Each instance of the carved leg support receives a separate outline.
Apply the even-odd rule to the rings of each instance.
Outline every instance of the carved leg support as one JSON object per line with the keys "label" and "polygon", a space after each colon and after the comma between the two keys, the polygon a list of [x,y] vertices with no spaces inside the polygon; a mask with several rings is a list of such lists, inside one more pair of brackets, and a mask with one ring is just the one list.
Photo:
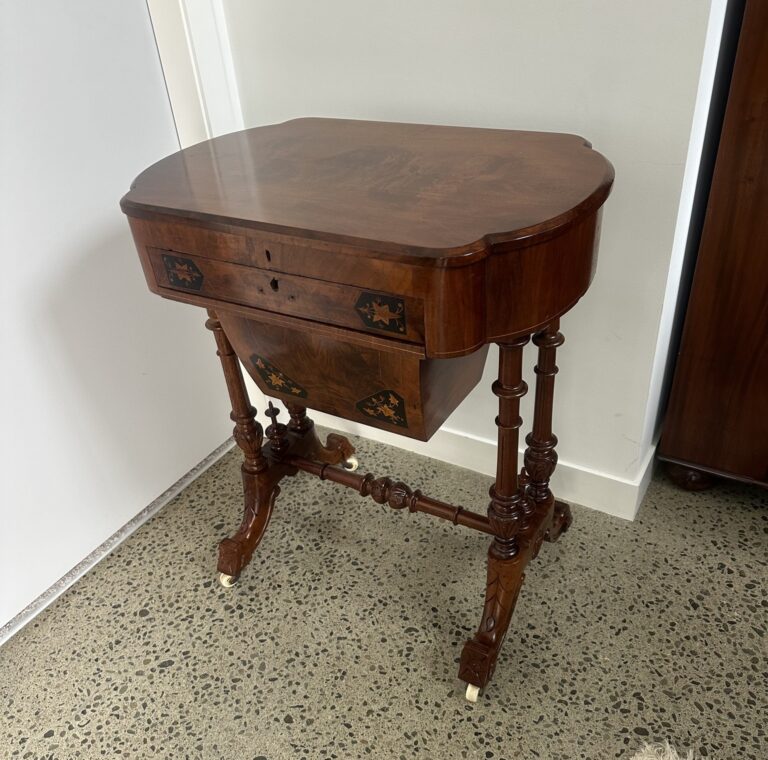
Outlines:
{"label": "carved leg support", "polygon": [[218,571],[224,576],[236,578],[247,564],[265,532],[279,489],[276,478],[271,474],[269,464],[262,451],[263,432],[261,426],[255,419],[256,411],[250,404],[237,357],[214,311],[208,310],[209,318],[205,324],[214,334],[232,406],[231,418],[236,424],[232,435],[245,456],[241,468],[244,493],[244,512],[242,522],[235,535],[222,541],[219,547]]}
{"label": "carved leg support", "polygon": [[250,403],[238,359],[214,311],[208,310],[209,318],[205,324],[214,334],[232,406],[231,417],[236,424],[232,435],[245,456],[241,467],[244,496],[244,513],[240,527],[232,537],[223,539],[219,546],[218,569],[225,585],[230,585],[250,561],[267,528],[276,499],[280,492],[278,483],[283,476],[296,474],[297,469],[282,459],[289,450],[329,464],[345,463],[353,458],[354,449],[344,436],[330,434],[324,447],[317,438],[313,422],[306,416],[306,407],[289,403],[290,422],[288,426],[276,423],[277,410],[271,405],[267,413],[274,419],[268,431],[270,444],[262,451],[263,435],[262,427],[255,419],[256,411]]}
{"label": "carved leg support", "polygon": [[520,486],[517,471],[517,457],[520,427],[522,423],[519,413],[520,398],[527,392],[527,386],[522,377],[523,346],[529,341],[527,336],[499,346],[500,354],[499,378],[493,385],[493,392],[499,397],[497,474],[496,481],[490,490],[491,500],[488,510],[488,517],[495,536],[489,548],[485,604],[480,625],[474,637],[465,644],[461,657],[459,678],[476,687],[483,688],[492,677],[498,657],[524,577],[524,567],[528,560],[528,552],[521,552],[518,535],[527,522],[526,516],[532,512],[528,497]]}
{"label": "carved leg support", "polygon": [[288,426],[289,431],[306,437],[306,457],[313,460],[333,465],[346,463],[352,461],[356,463],[354,456],[354,448],[346,438],[338,434],[332,433],[327,436],[325,447],[320,441],[314,428],[314,423],[306,414],[306,408],[297,404],[287,403],[290,419]]}

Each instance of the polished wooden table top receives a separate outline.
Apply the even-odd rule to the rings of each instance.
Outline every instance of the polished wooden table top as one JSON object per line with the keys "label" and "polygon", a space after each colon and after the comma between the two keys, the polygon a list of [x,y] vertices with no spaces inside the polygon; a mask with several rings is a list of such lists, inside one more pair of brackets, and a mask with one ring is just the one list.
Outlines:
{"label": "polished wooden table top", "polygon": [[161,160],[138,176],[121,206],[130,215],[151,211],[207,222],[225,222],[259,230],[360,246],[362,250],[399,253],[414,257],[451,257],[481,251],[501,242],[522,241],[562,227],[598,208],[608,195],[613,178],[613,167],[581,137],[565,134],[315,118],[306,118],[230,134],[201,143]]}

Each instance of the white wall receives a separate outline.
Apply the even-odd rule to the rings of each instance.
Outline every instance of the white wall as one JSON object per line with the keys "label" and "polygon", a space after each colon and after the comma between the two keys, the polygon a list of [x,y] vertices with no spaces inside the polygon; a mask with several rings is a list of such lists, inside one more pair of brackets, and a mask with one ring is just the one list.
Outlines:
{"label": "white wall", "polygon": [[[685,171],[690,185],[698,164],[696,148],[687,156],[703,58],[705,65],[697,113],[698,129],[705,119],[724,0],[714,0],[709,45],[704,56],[710,4],[700,0],[647,0],[545,0],[435,0],[382,2],[375,0],[277,1],[224,0],[231,47],[246,127],[310,115],[576,132],[584,135],[616,165],[615,189],[606,206],[597,278],[588,294],[562,322],[567,342],[561,352],[556,401],[556,429],[561,463],[554,480],[561,496],[623,516],[633,516],[652,464],[652,431],[668,337],[658,331],[670,273],[669,297],[674,301],[679,273],[672,253],[676,228],[683,240],[687,226],[686,199],[680,196]],[[492,351],[484,380],[426,447],[365,428],[366,434],[490,473],[495,462],[495,399],[490,391],[497,355]],[[363,430],[362,426],[343,424],[346,430]]]}
{"label": "white wall", "polygon": [[0,625],[9,620],[229,436],[228,406],[212,339],[203,326],[203,312],[163,301],[148,292],[119,202],[136,173],[179,148],[146,5],[138,0],[37,0],[33,3],[0,2],[0,99],[2,282],[2,467],[0,513]]}

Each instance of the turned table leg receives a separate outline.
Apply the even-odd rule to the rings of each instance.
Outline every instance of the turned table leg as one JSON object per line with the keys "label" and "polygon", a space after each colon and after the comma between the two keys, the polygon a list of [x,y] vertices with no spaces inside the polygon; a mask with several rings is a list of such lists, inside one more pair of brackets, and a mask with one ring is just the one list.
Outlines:
{"label": "turned table leg", "polygon": [[214,311],[208,310],[209,318],[205,325],[214,335],[232,407],[231,417],[235,424],[233,435],[244,456],[241,468],[244,494],[244,512],[240,527],[232,537],[223,539],[219,546],[218,568],[222,585],[229,586],[234,583],[242,570],[248,563],[266,530],[279,489],[275,478],[271,475],[269,464],[262,451],[263,430],[255,418],[256,412],[250,403],[237,357]]}
{"label": "turned table leg", "polygon": [[467,699],[475,702],[479,692],[491,679],[525,575],[526,564],[537,555],[543,540],[555,541],[569,526],[571,521],[570,506],[555,500],[549,487],[549,481],[557,463],[556,438],[552,431],[552,410],[553,406],[556,350],[564,341],[556,320],[534,335],[533,342],[538,348],[536,391],[532,431],[526,438],[527,448],[524,455],[524,467],[518,477],[517,466],[520,420],[519,411],[520,399],[528,389],[522,378],[522,355],[528,336],[499,345],[500,359],[499,379],[493,384],[493,391],[499,397],[497,473],[496,481],[490,490],[491,500],[488,510],[488,519],[494,537],[489,549],[485,603],[479,628],[474,637],[466,643],[462,652],[459,677],[467,683]]}
{"label": "turned table leg", "polygon": [[558,372],[556,364],[556,349],[564,343],[563,335],[559,331],[559,320],[555,320],[533,336],[533,342],[538,348],[538,360],[535,368],[536,382],[534,413],[532,430],[526,437],[527,448],[524,455],[525,473],[529,484],[528,491],[536,510],[547,510],[554,506],[551,524],[545,535],[546,540],[554,542],[570,525],[572,520],[569,504],[554,500],[548,484],[557,464],[557,438],[552,431],[552,421],[555,377]]}
{"label": "turned table leg", "polygon": [[528,557],[521,554],[517,536],[522,526],[525,514],[529,509],[526,495],[519,482],[517,471],[519,432],[522,421],[519,415],[520,398],[527,392],[527,386],[522,377],[523,348],[530,338],[526,336],[499,345],[500,357],[499,379],[493,384],[493,391],[499,398],[497,472],[496,481],[490,490],[491,501],[487,512],[494,536],[488,552],[487,580],[485,602],[480,625],[474,637],[465,644],[461,657],[459,678],[468,683],[467,698],[476,702],[478,691],[490,681],[524,577],[524,568]]}

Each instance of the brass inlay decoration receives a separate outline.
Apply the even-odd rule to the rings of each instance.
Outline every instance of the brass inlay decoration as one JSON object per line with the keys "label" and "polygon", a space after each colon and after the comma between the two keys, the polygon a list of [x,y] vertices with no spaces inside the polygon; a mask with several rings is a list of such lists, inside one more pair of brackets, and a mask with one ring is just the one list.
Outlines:
{"label": "brass inlay decoration", "polygon": [[402,334],[406,332],[406,321],[404,301],[399,298],[367,292],[363,292],[357,300],[355,307],[365,325],[371,328]]}
{"label": "brass inlay decoration", "polygon": [[265,384],[272,390],[278,393],[286,394],[304,398],[307,396],[306,390],[287,376],[271,363],[262,357],[255,354],[251,356],[251,361]]}
{"label": "brass inlay decoration", "polygon": [[201,272],[194,262],[190,259],[181,257],[162,254],[163,263],[171,286],[197,291],[201,289],[203,282],[203,276]]}
{"label": "brass inlay decoration", "polygon": [[360,412],[369,417],[402,427],[408,427],[404,399],[393,390],[382,390],[358,402],[355,406]]}

